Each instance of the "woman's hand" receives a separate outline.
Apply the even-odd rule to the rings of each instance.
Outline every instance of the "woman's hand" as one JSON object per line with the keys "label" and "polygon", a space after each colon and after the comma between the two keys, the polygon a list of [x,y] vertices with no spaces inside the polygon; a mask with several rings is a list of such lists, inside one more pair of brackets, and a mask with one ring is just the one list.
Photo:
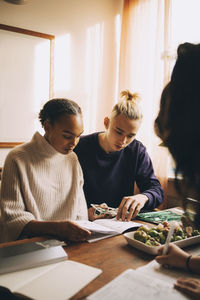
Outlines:
{"label": "woman's hand", "polygon": [[199,300],[200,298],[200,281],[199,279],[189,278],[178,278],[175,284],[174,283],[174,288],[188,295],[193,299]]}
{"label": "woman's hand", "polygon": [[65,241],[69,240],[74,241],[85,241],[91,234],[91,232],[68,220],[66,221],[42,221],[32,220],[23,228],[22,235],[29,236],[36,236],[47,235],[54,236],[59,239]]}
{"label": "woman's hand", "polygon": [[74,223],[71,221],[59,221],[55,222],[55,233],[61,240],[80,241],[85,241],[91,234],[91,232],[81,227],[75,223]]}
{"label": "woman's hand", "polygon": [[163,249],[164,246],[160,248],[158,252],[158,256],[155,259],[159,264],[169,266],[173,266],[179,268],[186,269],[186,261],[189,254],[184,251],[177,246],[173,244],[171,244],[169,245],[168,254],[166,255],[162,255]]}
{"label": "woman's hand", "polygon": [[144,206],[147,201],[148,201],[148,197],[146,195],[140,194],[136,194],[138,195],[124,197],[122,200],[120,205],[118,209],[117,217],[115,217],[119,220],[121,218],[123,222],[126,219],[128,221],[135,218],[140,211]]}

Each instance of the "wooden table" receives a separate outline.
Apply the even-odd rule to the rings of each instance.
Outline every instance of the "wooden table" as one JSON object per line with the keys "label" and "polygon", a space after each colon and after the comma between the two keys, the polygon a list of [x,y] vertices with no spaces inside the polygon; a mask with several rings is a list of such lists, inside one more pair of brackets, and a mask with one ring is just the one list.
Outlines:
{"label": "wooden table", "polygon": [[82,243],[69,245],[65,249],[68,254],[70,260],[72,260],[92,266],[99,268],[103,271],[97,278],[90,283],[78,293],[74,297],[70,298],[74,300],[86,299],[86,297],[109,282],[126,269],[131,268],[135,269],[146,264],[155,258],[154,257],[146,253],[140,251],[128,245],[123,235],[113,237],[109,238],[92,243]]}
{"label": "wooden table", "polygon": [[[90,243],[86,242],[80,243],[70,243],[64,248],[68,255],[68,259],[78,262],[102,269],[102,272],[96,279],[91,282],[77,294],[70,299],[75,300],[86,299],[86,297],[109,282],[126,269],[131,268],[135,269],[146,264],[151,261],[154,257],[129,246],[123,235],[119,235],[113,237],[107,238],[96,242]],[[13,242],[2,244],[0,244],[0,247],[11,245],[24,243],[36,241],[43,241],[48,239],[44,237],[42,238],[34,238]]]}

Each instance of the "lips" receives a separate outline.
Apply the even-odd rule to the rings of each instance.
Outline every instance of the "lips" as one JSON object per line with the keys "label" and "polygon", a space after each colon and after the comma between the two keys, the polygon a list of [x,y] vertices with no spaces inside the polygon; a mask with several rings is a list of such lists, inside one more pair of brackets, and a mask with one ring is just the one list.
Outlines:
{"label": "lips", "polygon": [[73,148],[66,148],[63,150],[68,151],[73,151]]}
{"label": "lips", "polygon": [[124,147],[121,145],[115,145],[116,148],[121,149]]}

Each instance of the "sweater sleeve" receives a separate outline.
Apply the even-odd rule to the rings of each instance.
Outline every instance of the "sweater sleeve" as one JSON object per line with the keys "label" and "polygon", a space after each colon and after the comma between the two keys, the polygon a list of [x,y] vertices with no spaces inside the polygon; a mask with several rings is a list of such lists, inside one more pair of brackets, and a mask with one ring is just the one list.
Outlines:
{"label": "sweater sleeve", "polygon": [[1,212],[1,219],[0,219],[2,230],[1,240],[4,242],[16,240],[20,235],[21,232],[26,224],[35,218],[30,212],[26,211],[25,203],[23,197],[20,181],[19,169],[11,151],[7,157],[3,169],[1,188],[0,202]]}
{"label": "sweater sleeve", "polygon": [[140,153],[138,168],[136,179],[136,182],[140,192],[148,197],[148,202],[145,204],[144,209],[148,210],[153,209],[158,206],[163,202],[164,197],[164,193],[159,181],[156,177],[154,173],[153,166],[150,158],[147,152],[145,146]]}
{"label": "sweater sleeve", "polygon": [[88,213],[86,201],[83,189],[83,184],[84,182],[83,177],[83,173],[80,165],[78,161],[78,169],[79,187],[78,204],[78,212],[77,219],[81,220],[88,220]]}

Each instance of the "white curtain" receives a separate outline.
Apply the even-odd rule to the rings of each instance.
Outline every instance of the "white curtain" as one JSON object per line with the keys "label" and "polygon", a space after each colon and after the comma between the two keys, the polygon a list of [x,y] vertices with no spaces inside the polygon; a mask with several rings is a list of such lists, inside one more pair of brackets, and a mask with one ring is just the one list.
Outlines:
{"label": "white curtain", "polygon": [[[141,95],[144,119],[141,128],[137,137],[147,148],[148,152],[152,159],[154,166],[155,172],[161,183],[165,191],[165,197],[167,193],[168,152],[165,148],[159,146],[160,141],[156,136],[154,132],[154,121],[159,109],[160,96],[163,88],[169,80],[170,72],[167,54],[167,50],[170,42],[170,26],[171,0],[124,0],[124,5],[122,25],[120,60],[119,73],[119,91],[127,89],[133,92],[137,92]],[[166,207],[165,204],[161,207]]]}

